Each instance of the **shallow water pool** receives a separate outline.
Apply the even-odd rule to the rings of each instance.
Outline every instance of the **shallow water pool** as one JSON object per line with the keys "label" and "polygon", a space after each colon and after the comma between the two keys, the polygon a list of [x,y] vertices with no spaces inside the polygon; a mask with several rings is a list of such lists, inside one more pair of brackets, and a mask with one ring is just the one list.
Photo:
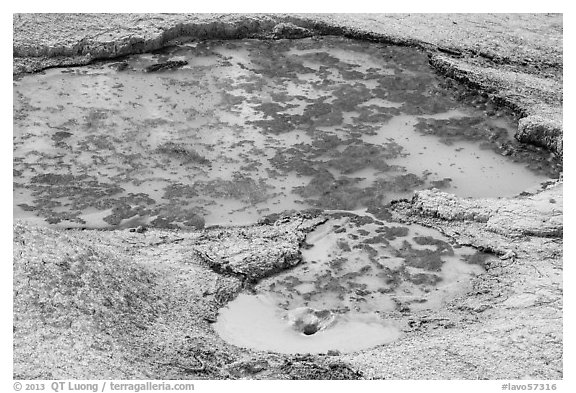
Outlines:
{"label": "shallow water pool", "polygon": [[465,197],[510,196],[534,187],[559,173],[561,167],[548,152],[519,144],[512,139],[516,124],[512,116],[477,97],[462,100],[463,92],[431,72],[426,55],[417,50],[331,37],[296,40],[264,41],[257,40],[188,42],[156,53],[130,56],[119,61],[98,63],[88,66],[48,70],[14,80],[14,217],[43,224],[100,228],[117,228],[145,225],[168,228],[251,223],[268,214],[285,210],[310,208],[353,210],[365,208],[374,211],[394,199],[410,197],[414,190],[436,187]]}

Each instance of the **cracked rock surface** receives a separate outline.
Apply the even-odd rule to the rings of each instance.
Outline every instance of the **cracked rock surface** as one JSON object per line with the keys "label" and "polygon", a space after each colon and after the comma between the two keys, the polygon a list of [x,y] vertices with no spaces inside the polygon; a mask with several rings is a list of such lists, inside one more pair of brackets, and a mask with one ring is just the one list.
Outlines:
{"label": "cracked rock surface", "polygon": [[300,243],[305,239],[306,234],[312,230],[318,225],[326,221],[325,217],[315,217],[308,215],[304,215],[281,219],[272,225],[255,226],[242,228],[224,228],[215,232],[211,231],[202,236],[195,248],[197,255],[215,271],[239,276],[251,282],[296,265],[301,261]]}
{"label": "cracked rock surface", "polygon": [[562,183],[535,195],[524,196],[509,200],[485,199],[476,200],[470,199],[458,199],[452,195],[435,190],[418,192],[414,204],[414,209],[418,210],[419,214],[436,217],[451,221],[473,221],[486,224],[486,229],[493,232],[511,236],[532,235],[542,237],[561,237],[563,229]]}

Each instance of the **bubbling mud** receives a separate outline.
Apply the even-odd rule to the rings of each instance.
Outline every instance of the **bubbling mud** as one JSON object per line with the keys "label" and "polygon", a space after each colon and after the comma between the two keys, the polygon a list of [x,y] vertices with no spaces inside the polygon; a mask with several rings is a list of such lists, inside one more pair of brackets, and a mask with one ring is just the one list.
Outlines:
{"label": "bubbling mud", "polygon": [[492,256],[471,248],[452,245],[448,239],[437,231],[417,225],[408,225],[380,220],[371,215],[363,213],[332,213],[329,220],[308,235],[302,251],[304,261],[292,269],[261,281],[254,287],[252,293],[243,293],[222,309],[214,327],[223,339],[238,346],[284,353],[324,353],[328,351],[353,352],[392,342],[402,336],[402,330],[406,325],[408,316],[417,312],[438,311],[449,301],[470,291],[472,278],[484,271]]}
{"label": "bubbling mud", "polygon": [[400,336],[399,330],[393,326],[388,326],[376,315],[368,315],[364,314],[339,316],[336,322],[330,327],[314,331],[307,334],[298,330],[290,320],[289,313],[285,312],[277,307],[265,295],[254,295],[240,294],[233,302],[223,309],[215,326],[216,331],[225,341],[240,347],[246,347],[263,351],[271,351],[281,353],[325,353],[332,350],[337,350],[341,352],[352,352],[391,342]]}
{"label": "bubbling mud", "polygon": [[410,197],[414,190],[436,187],[465,197],[511,196],[558,175],[561,165],[546,151],[517,143],[511,137],[516,127],[514,117],[479,98],[462,100],[463,93],[431,71],[425,54],[415,49],[329,37],[298,40],[262,41],[256,40],[187,42],[155,53],[129,56],[120,61],[96,63],[88,66],[49,70],[14,80],[14,218],[68,227],[120,228],[142,225],[169,228],[198,228],[213,224],[248,224],[265,215],[291,209],[315,208],[375,211],[393,199]]}

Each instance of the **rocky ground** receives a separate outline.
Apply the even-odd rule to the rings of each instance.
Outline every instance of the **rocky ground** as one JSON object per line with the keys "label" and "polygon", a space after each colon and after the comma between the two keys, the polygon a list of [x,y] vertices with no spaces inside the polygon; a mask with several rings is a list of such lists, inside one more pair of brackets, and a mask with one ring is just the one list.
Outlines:
{"label": "rocky ground", "polygon": [[[367,351],[344,355],[290,356],[239,349],[222,341],[210,327],[220,307],[251,282],[300,262],[299,246],[307,232],[327,218],[317,211],[273,218],[251,227],[217,228],[186,232],[160,230],[136,231],[65,231],[14,223],[14,377],[19,379],[80,378],[212,379],[229,378],[349,379],[362,378],[417,379],[562,379],[562,264],[563,204],[562,181],[554,181],[541,193],[506,199],[467,200],[437,191],[419,191],[411,201],[398,201],[390,206],[394,220],[423,224],[440,230],[456,242],[495,253],[499,258],[474,280],[474,290],[435,313],[417,313],[399,341]],[[562,17],[558,15],[302,15],[41,15],[14,15],[14,76],[60,65],[85,64],[93,60],[156,49],[181,36],[295,38],[319,34],[333,34],[418,47],[429,53],[431,65],[440,72],[513,109],[521,118],[516,139],[543,146],[562,155]]]}

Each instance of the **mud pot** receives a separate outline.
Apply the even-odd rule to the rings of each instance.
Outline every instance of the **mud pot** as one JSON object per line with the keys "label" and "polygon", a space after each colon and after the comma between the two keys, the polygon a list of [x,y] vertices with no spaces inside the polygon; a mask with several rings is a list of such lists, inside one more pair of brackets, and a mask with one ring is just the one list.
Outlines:
{"label": "mud pot", "polygon": [[427,379],[561,379],[563,363],[562,197],[562,16],[549,14],[245,15],[15,14],[13,73],[13,299],[14,379]]}
{"label": "mud pot", "polygon": [[453,247],[447,238],[435,230],[416,225],[403,225],[378,220],[368,215],[348,213],[334,213],[326,223],[318,227],[307,236],[303,253],[303,262],[292,269],[262,281],[254,287],[252,293],[242,293],[221,311],[215,329],[224,339],[238,346],[284,353],[309,353],[352,352],[391,342],[400,337],[407,326],[407,316],[422,310],[437,311],[446,302],[471,290],[471,278],[484,271],[484,264],[492,257],[469,247]]}
{"label": "mud pot", "polygon": [[548,151],[516,142],[512,137],[517,126],[514,116],[479,97],[470,94],[431,72],[426,55],[415,49],[331,37],[272,41],[250,40],[183,42],[155,53],[129,56],[117,61],[96,63],[88,66],[46,70],[42,73],[20,77],[14,83],[14,217],[34,223],[73,227],[114,229],[140,226],[167,228],[199,228],[212,225],[234,225],[254,223],[262,216],[292,209],[320,208],[350,211],[364,209],[383,220],[382,206],[395,199],[410,198],[415,190],[438,188],[457,195],[475,197],[512,196],[531,189],[536,190],[543,181],[557,176],[562,167]]}

